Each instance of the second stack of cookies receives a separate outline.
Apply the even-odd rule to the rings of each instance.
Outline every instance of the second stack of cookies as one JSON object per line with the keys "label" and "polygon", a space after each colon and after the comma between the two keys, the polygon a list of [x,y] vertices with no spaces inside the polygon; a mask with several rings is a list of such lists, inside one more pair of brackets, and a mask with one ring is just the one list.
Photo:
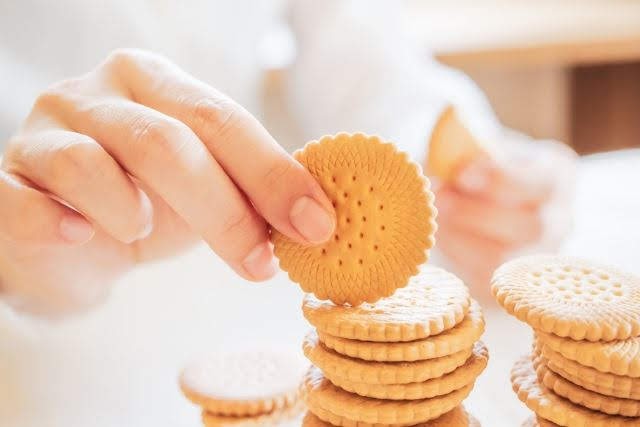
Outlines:
{"label": "second stack of cookies", "polygon": [[593,426],[640,426],[640,279],[611,267],[578,258],[557,256],[531,256],[512,261],[499,268],[493,278],[493,290],[498,300],[508,311],[534,328],[535,336],[532,354],[524,357],[517,362],[512,372],[512,384],[520,399],[537,414],[538,420],[533,420],[527,425]]}
{"label": "second stack of cookies", "polygon": [[[400,289],[392,296],[371,304],[364,304],[357,307],[341,306],[306,295],[303,305],[304,316],[316,329],[305,338],[304,352],[313,364],[305,383],[307,404],[310,411],[323,422],[338,426],[357,425],[357,423],[408,426],[421,424],[454,410],[460,410],[459,406],[472,390],[475,380],[486,367],[488,359],[487,349],[479,340],[484,330],[483,314],[479,305],[470,298],[468,289],[457,277],[439,268],[426,267],[404,288]],[[478,425],[468,420],[465,425]]]}

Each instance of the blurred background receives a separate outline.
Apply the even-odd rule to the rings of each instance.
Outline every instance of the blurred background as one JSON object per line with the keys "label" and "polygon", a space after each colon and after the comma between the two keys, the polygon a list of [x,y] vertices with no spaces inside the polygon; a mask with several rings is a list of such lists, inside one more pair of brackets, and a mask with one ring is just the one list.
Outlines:
{"label": "blurred background", "polygon": [[469,1],[452,1],[448,2],[407,0],[407,25],[416,38],[433,51],[440,61],[466,72],[483,90],[503,123],[537,138],[553,138],[567,143],[581,154],[640,146],[640,2],[625,0],[604,1],[588,0],[579,2],[565,1],[540,1],[532,2],[488,0],[479,2]]}
{"label": "blurred background", "polygon": [[[466,73],[484,91],[501,123],[538,139],[553,139],[565,142],[580,154],[586,154],[640,146],[640,2],[633,0],[587,0],[578,2],[547,0],[533,2],[501,0],[456,0],[450,1],[426,0],[404,0],[403,26],[428,58],[431,54],[440,62]],[[274,72],[267,76],[267,95],[272,98],[277,89],[279,67],[269,68],[274,64],[286,64],[290,54],[290,44],[282,38],[276,38],[281,44],[279,49],[276,43],[265,50],[265,68]],[[291,129],[284,129],[273,119],[272,128],[286,140]]]}
{"label": "blurred background", "polygon": [[[239,279],[207,248],[203,246],[170,261],[144,266],[120,280],[108,302],[88,314],[53,323],[25,319],[0,304],[0,427],[155,426],[165,425],[191,427],[199,425],[199,412],[182,397],[176,383],[179,370],[197,354],[250,344],[275,343],[298,350],[308,327],[300,312],[301,291],[282,273],[269,283],[257,285]],[[403,0],[399,17],[412,42],[424,55],[467,74],[483,91],[502,124],[534,137],[564,141],[581,154],[601,153],[640,146],[640,0],[532,1],[486,0]],[[163,53],[197,77],[222,88],[260,117],[279,142],[290,148],[299,146],[305,132],[292,117],[286,93],[287,71],[296,58],[296,44],[286,26],[286,1],[188,2],[173,4],[167,0],[61,1],[57,2],[0,0],[0,147],[19,126],[39,92],[55,81],[84,73],[100,62],[114,48],[133,45]],[[638,272],[640,197],[636,188],[619,184],[640,182],[640,150],[627,150],[585,157],[580,163],[574,230],[561,251],[595,258]],[[511,392],[508,369],[517,356],[530,349],[529,330],[484,300],[488,327],[485,339],[492,353],[492,361],[467,404],[486,427],[517,426],[530,414]],[[308,118],[319,114],[312,103],[303,109]],[[240,37],[214,38],[225,31]],[[241,17],[242,21],[229,20],[227,16]],[[245,53],[259,50],[255,58]]]}

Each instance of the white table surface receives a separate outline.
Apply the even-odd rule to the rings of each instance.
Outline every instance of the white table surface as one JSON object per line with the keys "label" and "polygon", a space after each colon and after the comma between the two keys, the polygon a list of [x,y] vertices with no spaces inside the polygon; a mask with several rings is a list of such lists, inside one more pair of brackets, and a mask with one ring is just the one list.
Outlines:
{"label": "white table surface", "polygon": [[[20,322],[8,311],[0,311],[0,427],[175,426],[194,427],[199,425],[199,411],[183,399],[176,384],[177,373],[187,361],[198,354],[216,349],[267,343],[299,350],[301,340],[308,328],[300,312],[301,292],[282,275],[267,284],[252,284],[239,280],[202,246],[177,259],[140,269],[122,280],[108,303],[90,315],[53,325]],[[562,252],[593,257],[640,273],[640,150],[590,157],[581,161],[575,230]],[[486,427],[518,426],[530,413],[513,395],[508,379],[513,360],[530,348],[530,330],[485,300],[487,331],[484,338],[491,352],[491,362],[466,404]]]}

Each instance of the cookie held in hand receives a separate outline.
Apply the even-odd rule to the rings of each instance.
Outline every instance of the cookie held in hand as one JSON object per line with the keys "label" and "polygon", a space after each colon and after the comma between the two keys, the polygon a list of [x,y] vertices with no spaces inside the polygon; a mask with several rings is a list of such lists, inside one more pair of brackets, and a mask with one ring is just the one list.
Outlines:
{"label": "cookie held in hand", "polygon": [[396,289],[406,286],[410,278],[418,273],[418,267],[428,260],[428,252],[434,244],[436,210],[433,203],[434,197],[429,188],[429,182],[417,164],[409,160],[406,154],[398,151],[393,144],[384,142],[374,136],[340,133],[307,144],[303,150],[296,152],[295,157],[317,180],[335,207],[337,223],[334,234],[328,242],[313,247],[293,241],[275,230],[271,233],[275,253],[283,270],[287,271],[291,280],[299,284],[304,291],[312,293],[322,300],[330,300],[339,305],[346,304],[356,306],[364,302],[373,302],[393,294]]}

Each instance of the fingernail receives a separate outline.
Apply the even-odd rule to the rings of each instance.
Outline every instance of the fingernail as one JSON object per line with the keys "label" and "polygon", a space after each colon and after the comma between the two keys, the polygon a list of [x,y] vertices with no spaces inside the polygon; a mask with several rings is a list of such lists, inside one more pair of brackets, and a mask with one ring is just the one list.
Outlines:
{"label": "fingernail", "polygon": [[489,177],[486,169],[479,165],[470,165],[470,166],[462,170],[457,180],[459,186],[468,191],[473,192],[477,192],[486,188],[489,182]]}
{"label": "fingernail", "polygon": [[139,192],[140,201],[144,215],[148,219],[144,228],[141,232],[137,239],[139,240],[143,239],[147,237],[151,234],[154,225],[153,220],[153,207],[152,203],[147,194],[140,190]]}
{"label": "fingernail", "polygon": [[242,264],[243,268],[247,271],[252,278],[256,280],[265,280],[271,278],[276,272],[276,267],[271,248],[268,243],[263,243],[258,245],[247,255]]}
{"label": "fingernail", "polygon": [[77,215],[65,215],[59,223],[59,231],[61,235],[67,242],[75,244],[81,244],[90,240],[95,233],[93,226],[85,219]]}
{"label": "fingernail", "polygon": [[307,240],[312,243],[320,243],[329,239],[334,231],[335,225],[335,220],[330,214],[313,199],[304,195],[294,203],[290,213],[290,220],[292,224],[301,235]]}

